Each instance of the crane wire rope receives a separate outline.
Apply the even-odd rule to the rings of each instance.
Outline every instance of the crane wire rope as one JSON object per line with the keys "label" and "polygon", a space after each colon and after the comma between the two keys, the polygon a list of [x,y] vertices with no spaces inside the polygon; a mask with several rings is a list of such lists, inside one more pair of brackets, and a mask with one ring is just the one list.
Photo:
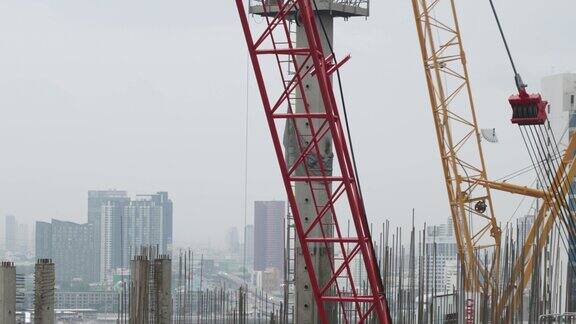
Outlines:
{"label": "crane wire rope", "polygon": [[[516,170],[505,175],[495,180],[496,181],[506,182],[520,176],[532,171],[536,171],[535,166],[532,164],[529,165],[524,167]],[[566,127],[563,132],[559,140],[559,142],[555,142],[558,144],[562,141],[567,133],[568,129],[568,127]],[[552,159],[555,160],[561,158],[561,154],[560,153],[552,155]],[[539,165],[545,162],[545,161],[540,160],[537,164],[538,165]]]}
{"label": "crane wire rope", "polygon": [[490,5],[495,19],[503,42],[512,68],[515,76],[515,80],[516,84],[518,90],[526,86],[520,81],[520,76],[517,71],[516,66],[507,41],[498,15],[492,0],[489,0]]}
{"label": "crane wire rope", "polygon": [[[570,203],[566,199],[569,193],[572,197],[573,195],[571,186],[568,186],[568,191],[564,189],[560,181],[564,179],[559,179],[554,185],[555,188],[558,188],[560,196],[564,198],[561,201],[566,209],[567,214],[566,220],[569,224],[572,231],[576,228],[576,224],[570,214]],[[550,171],[553,169],[558,170],[561,164],[556,164],[552,160],[552,168],[549,167]],[[545,147],[548,155],[548,156],[552,155],[550,153],[549,145],[544,145],[540,142],[540,147]],[[544,137],[543,126],[539,124],[539,130],[543,139]],[[547,138],[550,138],[550,133],[549,135],[548,130],[545,126]],[[536,132],[539,141],[541,141],[540,135]],[[575,237],[574,231],[571,236]],[[534,125],[532,128],[536,128]],[[554,145],[552,149],[554,150]]]}
{"label": "crane wire rope", "polygon": [[[532,171],[537,172],[533,164],[525,167],[510,173],[496,180],[497,181],[507,182],[512,179]],[[508,227],[511,221],[518,212],[527,197],[528,196],[523,196],[514,211],[509,218],[506,223],[506,227]],[[529,187],[533,187],[537,183],[538,179],[536,174],[533,180],[529,186]],[[568,128],[565,129],[560,139],[561,142],[567,133]],[[530,206],[529,210],[533,209],[536,201],[536,198]],[[557,159],[561,156],[558,154],[553,157],[553,159]],[[537,165],[541,165],[545,161],[539,161]]]}
{"label": "crane wire rope", "polygon": [[[562,187],[556,188],[557,182],[563,183],[563,181],[557,181],[550,179],[550,175],[551,171],[550,162],[542,152],[545,146],[542,142],[538,134],[534,135],[534,127],[530,128],[530,135],[526,129],[526,136],[525,136],[521,126],[519,124],[519,128],[525,145],[529,153],[534,168],[538,175],[538,169],[542,174],[537,176],[543,178],[545,173],[548,181],[547,184],[548,188],[552,188],[552,194],[554,198],[555,207],[565,228],[557,225],[558,230],[568,254],[576,255],[576,251],[567,247],[562,236],[566,234],[566,239],[570,242],[572,246],[576,246],[576,224],[570,214],[570,205],[566,200],[566,195]],[[526,86],[522,81],[517,69],[502,27],[501,23],[494,5],[493,0],[489,0],[490,5],[499,30],[500,35],[505,47],[507,55],[514,73],[516,86],[519,92],[525,91]],[[553,151],[559,153],[558,143],[556,143],[554,134],[548,120],[548,127],[554,139]],[[536,156],[537,152],[541,161],[546,159],[547,169],[544,163],[537,165],[532,155]],[[575,263],[576,259],[569,258],[573,271],[576,270]],[[530,144],[530,149],[526,143],[527,136]],[[562,175],[561,180],[565,180],[564,171]],[[572,187],[570,184],[569,189],[572,195]],[[543,186],[546,182],[540,181]],[[536,136],[538,136],[538,144],[536,141]],[[548,153],[550,149],[546,146]],[[566,210],[568,216],[564,215]],[[540,131],[543,135],[541,128],[540,124]],[[548,129],[546,129],[549,139]],[[550,153],[547,158],[551,158]],[[556,158],[552,162],[553,166]],[[561,227],[565,231],[560,231]],[[552,204],[552,200],[548,200]]]}
{"label": "crane wire rope", "polygon": [[247,227],[248,203],[248,157],[249,147],[248,149],[249,141],[249,121],[250,91],[250,54],[247,52],[246,73],[246,92],[245,105],[246,103],[245,112],[245,118],[244,151],[244,161],[243,178],[244,184],[243,206],[244,211],[243,220],[243,256],[242,260],[243,266],[243,279],[245,284],[247,284],[246,274],[247,270],[247,235],[246,231]]}
{"label": "crane wire rope", "polygon": [[[566,207],[565,200],[560,198],[564,196],[564,194],[562,189],[558,183],[559,181],[551,179],[550,175],[552,171],[552,167],[548,163],[540,166],[539,173],[543,180],[541,184],[549,188],[553,188],[551,193],[548,194],[551,196],[546,198],[551,204],[554,203],[554,208],[558,214],[559,218],[566,228],[559,226],[556,222],[556,226],[563,240],[563,243],[569,254],[572,249],[568,249],[563,236],[572,244],[574,244],[574,237],[569,235],[569,223],[567,220],[565,205]],[[534,135],[534,127],[530,127],[526,131],[532,151],[535,156],[537,154],[542,160],[544,153],[542,147],[543,147],[538,136],[538,142],[535,141],[538,134]],[[576,257],[576,251],[572,250],[573,257]],[[575,265],[571,264],[574,271],[576,271]],[[529,129],[532,137],[527,134]],[[562,191],[562,192],[557,192],[555,188]],[[561,181],[565,178],[563,175]]]}
{"label": "crane wire rope", "polygon": [[[524,135],[523,128],[519,127],[524,143],[529,154],[531,160],[534,165],[534,159],[533,155],[535,152],[530,148],[534,148],[533,147],[532,141],[526,141],[526,136]],[[567,247],[565,237],[565,232],[564,227],[560,226],[555,222],[554,222],[562,240],[563,244],[565,248]],[[560,215],[560,211],[558,208],[557,204],[553,204],[552,199],[548,197],[549,193],[545,194],[545,200],[550,203],[550,208],[556,210]],[[537,181],[541,184],[542,187],[546,186],[545,182],[543,181],[541,173],[540,174],[539,169],[535,165]],[[528,132],[526,129],[526,133]],[[527,144],[530,143],[530,145]]]}

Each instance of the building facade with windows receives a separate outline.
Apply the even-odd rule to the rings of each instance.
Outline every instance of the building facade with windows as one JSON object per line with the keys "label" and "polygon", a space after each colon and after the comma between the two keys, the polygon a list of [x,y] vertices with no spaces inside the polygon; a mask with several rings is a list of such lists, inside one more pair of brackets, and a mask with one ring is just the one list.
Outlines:
{"label": "building facade with windows", "polygon": [[101,258],[102,260],[101,248],[102,244],[101,239],[102,235],[101,231],[102,225],[101,223],[103,211],[103,206],[110,202],[117,203],[127,202],[129,198],[126,191],[112,190],[93,190],[88,191],[87,210],[87,222],[93,225],[95,244],[94,259],[96,260],[94,264],[94,270],[97,275],[97,280],[101,280]]}
{"label": "building facade with windows", "polygon": [[81,280],[88,283],[97,281],[94,265],[95,261],[94,257],[95,243],[93,226],[89,223],[83,224],[53,219],[51,223],[41,222],[36,222],[36,256],[38,259],[47,258],[53,260],[55,267],[56,281],[60,283],[75,280]]}
{"label": "building facade with windows", "polygon": [[426,252],[425,254],[427,285],[433,289],[436,294],[441,294],[452,291],[452,287],[456,280],[458,261],[458,251],[456,239],[453,226],[452,219],[448,218],[446,223],[432,226],[427,226],[426,230],[425,245]]}
{"label": "building facade with windows", "polygon": [[37,221],[35,227],[35,247],[36,259],[48,259],[53,258],[52,241],[52,224],[47,222]]}
{"label": "building facade with windows", "polygon": [[128,267],[131,256],[137,254],[141,247],[158,247],[160,254],[170,254],[172,246],[172,217],[173,205],[166,192],[161,192],[150,195],[140,195],[133,199],[127,198],[123,199],[109,200],[103,203],[101,207],[100,226],[100,280],[109,281],[114,269]]}

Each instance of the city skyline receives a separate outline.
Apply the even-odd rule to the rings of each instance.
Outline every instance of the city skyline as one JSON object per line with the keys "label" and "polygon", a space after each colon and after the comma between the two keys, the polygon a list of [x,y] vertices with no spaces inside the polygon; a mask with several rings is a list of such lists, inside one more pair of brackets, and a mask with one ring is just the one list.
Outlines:
{"label": "city skyline", "polygon": [[[29,223],[37,218],[82,221],[87,207],[83,201],[86,190],[120,188],[135,193],[169,190],[177,205],[175,236],[177,242],[208,241],[225,233],[219,224],[230,224],[242,229],[244,216],[245,121],[248,117],[248,201],[286,199],[254,80],[250,75],[247,97],[245,44],[238,26],[236,9],[225,2],[164,4],[145,0],[136,13],[128,2],[106,1],[79,6],[68,2],[48,5],[25,1],[4,1],[0,13],[0,36],[6,48],[2,56],[4,72],[0,77],[0,99],[6,111],[0,138],[10,139],[3,147],[6,158],[0,164],[0,176],[6,181],[0,188],[0,214],[13,214]],[[373,1],[369,20],[335,21],[339,40],[334,44],[337,54],[352,53],[352,60],[342,70],[349,102],[349,114],[368,216],[375,224],[389,219],[411,225],[403,216],[417,208],[416,224],[423,224],[428,213],[440,220],[449,212],[438,155],[422,74],[417,40],[409,3]],[[516,129],[509,126],[510,108],[505,100],[514,89],[514,80],[494,24],[486,25],[478,19],[491,19],[490,7],[484,2],[463,2],[459,7],[480,125],[485,128],[496,128],[500,143],[485,145],[489,176],[497,178],[530,163]],[[576,43],[564,41],[576,4],[568,1],[533,2],[519,12],[516,3],[506,2],[499,4],[515,54],[526,53],[519,62],[524,80],[533,92],[539,90],[541,76],[576,70],[573,55]],[[497,195],[500,215],[512,215],[517,196]],[[189,20],[189,11],[208,10],[221,14]],[[538,25],[520,17],[538,12],[549,12]],[[214,51],[197,52],[197,44],[212,44]],[[546,46],[533,46],[527,35],[543,40]],[[384,94],[386,103],[366,114],[366,109],[381,101]],[[70,205],[54,204],[65,196],[76,202]],[[398,117],[384,127],[374,121],[386,121],[393,115]],[[218,180],[226,179],[225,186],[206,170],[218,170]],[[216,40],[204,30],[218,30]],[[230,49],[238,49],[241,55],[227,55]],[[222,107],[226,117],[209,107]],[[212,75],[210,83],[197,75]],[[391,159],[385,151],[404,157]],[[248,99],[250,107],[247,117],[244,103]],[[397,50],[391,52],[389,44],[397,44]],[[516,156],[515,162],[501,157]],[[71,53],[70,42],[78,44]],[[80,20],[89,12],[90,19]],[[247,215],[253,214],[249,203]],[[222,67],[214,70],[215,61]]]}
{"label": "city skyline", "polygon": [[302,0],[283,2],[263,0],[209,1],[8,1],[0,1],[0,104],[3,113],[0,123],[0,257],[0,323],[12,324],[18,316],[42,323],[57,320],[106,322],[187,322],[195,315],[198,323],[235,319],[281,323],[377,322],[381,323],[452,322],[534,322],[563,316],[576,318],[576,172],[576,42],[570,41],[576,1],[457,1]]}

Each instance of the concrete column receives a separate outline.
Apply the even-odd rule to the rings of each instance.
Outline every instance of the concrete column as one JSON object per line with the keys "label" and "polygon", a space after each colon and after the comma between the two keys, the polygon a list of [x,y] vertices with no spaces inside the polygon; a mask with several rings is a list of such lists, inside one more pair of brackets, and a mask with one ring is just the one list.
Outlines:
{"label": "concrete column", "polygon": [[130,317],[129,324],[148,324],[149,322],[148,318],[149,312],[149,283],[148,279],[149,265],[149,261],[147,257],[142,255],[136,255],[131,263],[130,307]]}
{"label": "concrete column", "polygon": [[39,259],[35,266],[35,274],[34,281],[35,285],[34,306],[34,324],[53,324],[55,320],[54,304],[55,298],[55,269],[54,264],[51,259]]}
{"label": "concrete column", "polygon": [[2,262],[0,266],[0,323],[9,324],[15,324],[16,316],[16,270],[14,264],[11,262]]}
{"label": "concrete column", "polygon": [[[319,323],[318,313],[300,243],[296,239],[295,246],[295,289],[296,293],[295,310],[295,323],[310,324]],[[329,256],[334,254],[333,245],[326,248],[324,244],[317,243],[309,245],[318,281],[321,286],[328,281],[331,275],[331,268]],[[303,182],[297,182],[295,186],[295,193],[299,209],[302,217],[301,221],[306,231],[316,214],[312,197],[312,193],[308,184]],[[318,84],[314,76],[308,75],[304,79],[306,95],[310,105],[309,109],[314,113],[323,113],[325,109]],[[315,22],[320,26],[320,18],[326,29],[328,39],[324,38],[324,33],[320,29],[324,52],[329,53],[328,41],[332,43],[333,35],[333,17],[327,12],[319,12]],[[287,160],[291,165],[298,154],[299,150],[297,138],[293,127],[287,126],[285,137],[285,146],[287,154]],[[333,167],[332,137],[328,133],[320,143],[320,152],[324,167],[330,174]],[[310,126],[306,120],[300,118],[296,123],[301,136],[301,142],[307,144],[311,139]],[[312,186],[318,205],[323,206],[328,199],[324,185],[316,181]],[[333,236],[334,231],[331,213],[326,213],[322,221],[324,233],[327,237]],[[303,27],[297,26],[296,47],[301,48],[308,47],[307,38]],[[334,305],[324,303],[330,323],[337,323]],[[319,164],[307,158],[308,168],[313,175],[321,175]],[[302,100],[295,99],[296,112],[301,113],[306,112]],[[322,237],[321,228],[317,226],[310,234],[314,237]],[[313,126],[316,131],[321,127],[321,120],[315,120]],[[305,171],[303,166],[296,171],[297,175],[304,175]],[[300,91],[296,91],[296,98],[301,98]],[[303,59],[299,57],[299,67]]]}
{"label": "concrete column", "polygon": [[154,277],[156,312],[156,324],[172,324],[172,305],[171,282],[172,265],[170,257],[167,255],[162,255],[154,261]]}

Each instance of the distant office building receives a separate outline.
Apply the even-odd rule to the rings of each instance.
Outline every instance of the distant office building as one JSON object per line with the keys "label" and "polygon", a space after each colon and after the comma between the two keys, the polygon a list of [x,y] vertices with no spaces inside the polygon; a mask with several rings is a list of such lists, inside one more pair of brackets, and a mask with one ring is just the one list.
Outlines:
{"label": "distant office building", "polygon": [[244,241],[246,252],[245,250],[246,256],[246,263],[252,265],[254,261],[254,225],[247,225],[245,229],[245,243]]}
{"label": "distant office building", "polygon": [[[556,141],[559,141],[559,148],[560,154],[565,149],[570,139],[576,132],[576,73],[564,73],[545,77],[542,81],[542,95],[548,102],[548,119]],[[572,312],[576,311],[576,273],[568,269],[567,273],[566,296],[566,312]],[[576,197],[570,193],[570,204],[573,209],[576,209]],[[569,251],[569,262],[576,262],[575,258],[573,257],[576,253]],[[546,142],[550,145],[554,145],[554,139],[548,139]],[[576,247],[570,244],[568,248],[572,251],[576,250]],[[573,183],[571,188],[576,188]]]}
{"label": "distant office building", "polygon": [[16,220],[14,215],[6,215],[5,218],[5,247],[7,251],[14,252],[16,251],[17,247],[16,248],[17,242],[17,229],[18,229]]}
{"label": "distant office building", "polygon": [[254,271],[263,271],[269,268],[274,268],[283,273],[284,263],[284,231],[286,210],[284,201],[256,201],[254,204]]}
{"label": "distant office building", "polygon": [[73,222],[61,221],[53,219],[51,223],[41,222],[36,222],[36,253],[37,259],[52,259],[55,266],[56,278],[57,282],[69,282],[74,279],[80,279],[86,282],[92,282],[97,281],[94,264],[95,263],[94,254],[94,232],[92,224],[78,224]]}
{"label": "distant office building", "polygon": [[452,284],[456,282],[456,278],[451,278],[457,274],[457,245],[453,227],[452,221],[449,217],[447,223],[434,226],[427,226],[426,231],[426,240],[425,244],[426,252],[426,261],[427,283],[429,287],[439,294],[443,294],[447,291],[452,291]]}
{"label": "distant office building", "polygon": [[35,228],[35,247],[36,259],[46,259],[53,258],[52,241],[52,224],[47,222],[37,221]]}
{"label": "distant office building", "polygon": [[235,254],[239,254],[240,244],[238,230],[236,227],[232,227],[228,229],[226,236],[226,250],[231,253]]}
{"label": "distant office building", "polygon": [[13,215],[6,215],[5,218],[5,231],[4,235],[5,241],[5,247],[6,251],[17,254],[26,255],[33,251],[33,238],[31,234],[30,229],[28,224],[19,223]]}
{"label": "distant office building", "polygon": [[129,200],[126,191],[110,190],[94,190],[88,191],[87,222],[93,225],[95,245],[94,259],[97,261],[94,264],[95,269],[94,270],[97,275],[97,280],[100,280],[100,270],[101,268],[100,261],[102,257],[100,248],[101,244],[101,226],[102,209],[105,204],[110,201],[115,202],[124,202]]}

